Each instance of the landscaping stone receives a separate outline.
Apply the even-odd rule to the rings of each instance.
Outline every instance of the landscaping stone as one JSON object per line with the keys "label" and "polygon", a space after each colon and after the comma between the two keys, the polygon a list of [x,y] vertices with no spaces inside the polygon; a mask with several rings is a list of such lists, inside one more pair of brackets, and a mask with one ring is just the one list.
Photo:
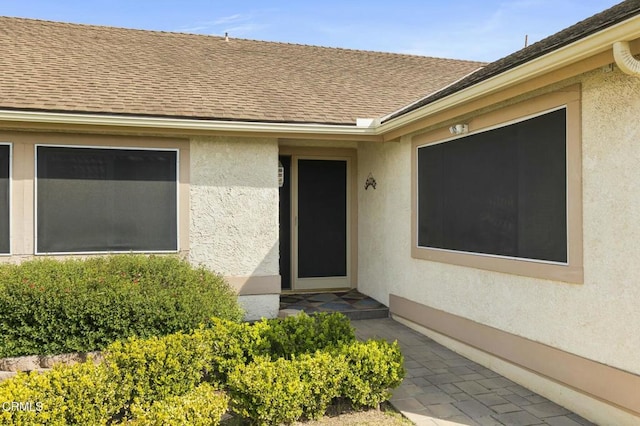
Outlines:
{"label": "landscaping stone", "polygon": [[68,354],[50,355],[40,356],[39,359],[40,362],[39,365],[40,368],[52,368],[54,365],[59,364],[71,365],[77,363],[81,361],[81,355],[77,353],[66,353]]}
{"label": "landscaping stone", "polygon": [[90,359],[92,360],[94,364],[98,364],[104,361],[104,356],[102,352],[96,351],[91,352],[81,353],[81,362],[85,362],[89,360]]}
{"label": "landscaping stone", "polygon": [[0,382],[8,379],[13,377],[18,373],[16,372],[0,371]]}
{"label": "landscaping stone", "polygon": [[0,381],[2,381],[15,376],[16,372],[23,371],[48,371],[57,364],[72,365],[80,362],[84,362],[90,359],[96,364],[101,363],[104,359],[104,355],[99,351],[84,353],[70,353],[54,355],[47,355],[41,356],[37,355],[16,357],[4,358],[0,359]]}
{"label": "landscaping stone", "polygon": [[297,315],[301,313],[302,312],[301,310],[293,309],[281,309],[278,314],[278,318],[286,318],[288,317]]}
{"label": "landscaping stone", "polygon": [[20,371],[28,371],[35,370],[40,368],[40,357],[36,355],[31,356],[13,357],[0,359],[0,370],[3,371],[15,372]]}

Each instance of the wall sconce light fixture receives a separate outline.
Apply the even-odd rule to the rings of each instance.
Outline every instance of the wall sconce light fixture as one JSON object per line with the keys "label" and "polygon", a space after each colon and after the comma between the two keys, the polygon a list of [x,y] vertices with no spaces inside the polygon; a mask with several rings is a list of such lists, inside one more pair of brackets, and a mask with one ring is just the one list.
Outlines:
{"label": "wall sconce light fixture", "polygon": [[449,128],[449,130],[452,135],[456,135],[465,134],[469,132],[468,124],[455,124]]}

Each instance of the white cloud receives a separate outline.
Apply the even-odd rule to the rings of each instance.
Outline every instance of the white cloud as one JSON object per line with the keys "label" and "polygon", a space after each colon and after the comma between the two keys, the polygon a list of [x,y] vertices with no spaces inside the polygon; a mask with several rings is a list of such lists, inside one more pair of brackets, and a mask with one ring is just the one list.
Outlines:
{"label": "white cloud", "polygon": [[248,16],[244,16],[240,14],[236,14],[229,16],[220,18],[215,20],[216,21],[212,21],[212,24],[217,25],[233,22],[236,22],[246,20],[250,18]]}
{"label": "white cloud", "polygon": [[253,15],[234,14],[210,20],[193,22],[193,25],[179,28],[175,31],[200,34],[219,34],[228,33],[233,36],[238,37],[249,37],[251,33],[260,30],[266,26],[253,23]]}

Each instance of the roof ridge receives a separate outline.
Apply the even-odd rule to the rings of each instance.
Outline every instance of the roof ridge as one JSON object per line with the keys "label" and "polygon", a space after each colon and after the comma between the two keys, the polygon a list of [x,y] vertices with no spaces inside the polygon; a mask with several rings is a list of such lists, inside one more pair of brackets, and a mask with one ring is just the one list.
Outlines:
{"label": "roof ridge", "polygon": [[[238,37],[234,37],[230,34],[228,39],[236,41],[275,45],[314,48],[318,49],[339,51],[400,57],[441,60],[469,63],[482,65],[486,65],[487,62],[472,60],[431,56],[405,53],[350,48],[335,46],[327,46],[301,43],[278,41],[262,40]],[[101,30],[106,29],[120,31],[132,31],[150,34],[172,35],[201,38],[201,37],[221,39],[226,39],[225,35],[203,34],[189,32],[134,28],[108,25],[80,23],[74,22],[58,21],[36,18],[30,18],[0,15],[0,19],[7,19],[25,21],[29,22],[51,24],[63,27],[74,27]]]}

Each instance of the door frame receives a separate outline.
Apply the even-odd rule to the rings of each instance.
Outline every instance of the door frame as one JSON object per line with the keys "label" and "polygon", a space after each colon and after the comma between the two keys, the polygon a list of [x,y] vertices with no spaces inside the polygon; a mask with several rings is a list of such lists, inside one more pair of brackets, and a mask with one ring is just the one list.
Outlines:
{"label": "door frame", "polygon": [[[280,146],[278,155],[291,156],[291,176],[287,177],[291,180],[290,238],[291,250],[291,291],[309,291],[345,289],[357,287],[357,174],[357,149],[341,148],[321,148]],[[297,266],[297,225],[296,221],[297,211],[297,192],[298,188],[297,175],[297,163],[299,159],[324,160],[341,160],[347,162],[347,272],[346,279],[338,278],[332,282],[330,278],[303,278],[304,282],[299,282]],[[320,281],[324,280],[327,285],[316,285],[312,281]]]}

